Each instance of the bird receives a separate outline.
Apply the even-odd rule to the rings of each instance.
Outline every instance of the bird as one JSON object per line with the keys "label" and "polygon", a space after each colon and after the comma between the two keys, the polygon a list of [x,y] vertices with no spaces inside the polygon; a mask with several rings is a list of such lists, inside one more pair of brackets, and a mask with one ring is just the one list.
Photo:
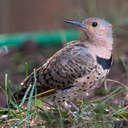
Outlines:
{"label": "bird", "polygon": [[[83,31],[87,38],[85,41],[80,41],[78,40],[69,42],[63,48],[58,51],[45,62],[42,66],[35,70],[36,72],[37,87],[38,89],[42,89],[46,91],[50,89],[55,89],[55,91],[53,95],[53,101],[58,104],[62,104],[69,103],[79,96],[80,96],[90,89],[93,89],[103,83],[108,73],[109,73],[113,58],[112,59],[113,42],[113,38],[112,33],[113,25],[111,24],[107,21],[98,17],[91,17],[85,19],[81,21],[71,20],[64,20],[64,22],[71,24],[75,26],[79,29]],[[21,83],[21,84],[23,88],[27,88],[28,86],[34,82],[34,72],[31,73],[31,74],[24,79]]]}

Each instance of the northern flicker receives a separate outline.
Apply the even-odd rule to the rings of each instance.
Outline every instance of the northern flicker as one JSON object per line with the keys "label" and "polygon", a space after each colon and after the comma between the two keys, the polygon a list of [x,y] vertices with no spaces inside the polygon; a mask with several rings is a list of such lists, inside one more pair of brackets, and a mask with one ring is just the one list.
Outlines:
{"label": "northern flicker", "polygon": [[[68,23],[72,24],[76,26],[84,32],[87,36],[87,40],[82,42],[83,41],[74,41],[70,42],[63,48],[57,52],[51,57],[47,60],[45,64],[38,68],[36,71],[37,82],[39,83],[37,87],[44,90],[55,89],[54,100],[58,103],[62,103],[66,102],[71,101],[78,96],[82,95],[84,93],[89,89],[95,88],[104,81],[104,80],[110,69],[110,67],[112,63],[112,48],[113,43],[112,30],[112,24],[102,19],[95,17],[93,18],[88,18],[82,21],[83,22],[71,20],[65,20],[66,23]],[[23,87],[25,88],[32,84],[34,80],[34,73],[31,73],[22,83]]]}

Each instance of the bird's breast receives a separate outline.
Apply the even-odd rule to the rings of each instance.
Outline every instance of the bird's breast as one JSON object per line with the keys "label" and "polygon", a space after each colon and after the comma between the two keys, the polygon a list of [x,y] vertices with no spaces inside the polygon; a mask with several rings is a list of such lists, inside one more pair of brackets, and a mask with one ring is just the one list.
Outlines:
{"label": "bird's breast", "polygon": [[[109,69],[106,69],[104,70],[101,65],[98,64],[97,66],[97,64],[95,65],[94,66],[91,71],[92,72],[90,72],[79,78],[77,80],[80,86],[83,86],[81,88],[87,89],[88,88],[94,88],[100,86],[103,82],[105,78],[109,71]],[[83,87],[84,86],[86,87]]]}

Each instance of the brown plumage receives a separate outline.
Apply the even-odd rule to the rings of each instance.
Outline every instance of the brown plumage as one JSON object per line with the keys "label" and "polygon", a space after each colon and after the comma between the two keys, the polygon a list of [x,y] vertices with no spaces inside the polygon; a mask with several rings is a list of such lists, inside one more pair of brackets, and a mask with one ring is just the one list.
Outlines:
{"label": "brown plumage", "polygon": [[[112,46],[113,42],[112,33],[112,25],[106,21],[96,17],[94,18],[88,18],[86,19],[82,22],[69,20],[65,20],[65,22],[73,24],[77,26],[85,32],[88,38],[87,41],[83,42],[79,41],[73,41],[69,43],[63,48],[56,53],[50,58],[47,61],[43,66],[39,67],[36,71],[36,75],[38,84],[38,88],[45,90],[46,90],[54,88],[56,89],[56,93],[54,97],[55,102],[60,102],[62,103],[66,101],[70,101],[86,92],[89,88],[95,88],[101,84],[104,80],[109,71],[111,65],[112,59]],[[22,83],[24,89],[34,82],[34,76],[32,72]]]}

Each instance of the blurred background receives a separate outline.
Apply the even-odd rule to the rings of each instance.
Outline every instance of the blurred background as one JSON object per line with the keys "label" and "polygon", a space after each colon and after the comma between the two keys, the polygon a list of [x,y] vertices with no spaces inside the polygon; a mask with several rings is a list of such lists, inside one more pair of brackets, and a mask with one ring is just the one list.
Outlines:
{"label": "blurred background", "polygon": [[83,19],[86,17],[98,16],[109,20],[115,24],[118,25],[126,25],[128,21],[128,17],[127,13],[128,9],[128,1],[126,0],[120,1],[122,0],[106,0],[108,1],[102,0],[92,0],[94,1],[86,0],[60,0],[53,0],[55,1],[47,0],[48,1],[40,0],[24,0],[20,1],[14,0],[13,1],[7,0],[1,0],[0,3],[0,34],[7,33],[23,32],[30,31],[37,31],[59,29],[64,29],[65,25],[62,20],[69,18],[78,19]]}
{"label": "blurred background", "polygon": [[[52,39],[47,45],[47,43],[43,45],[39,44],[34,40],[27,38],[29,40],[22,41],[22,44],[14,46],[10,46],[13,41],[9,42],[8,38],[12,36],[19,36],[17,35],[11,35],[15,33],[24,34],[24,32],[34,32],[34,34],[39,32],[44,33],[50,34],[51,31],[53,31],[53,37],[55,31],[59,30],[59,34],[65,30],[69,30],[74,27],[66,24],[62,21],[65,19],[69,19],[80,20],[84,19],[88,17],[94,17],[94,16],[103,18],[107,20],[112,23],[115,27],[114,28],[114,34],[113,34],[115,42],[114,59],[114,63],[111,71],[108,77],[126,83],[128,79],[128,72],[127,74],[128,66],[128,0],[53,0],[55,1],[49,0],[19,0],[21,1],[15,0],[12,1],[8,0],[0,0],[0,34],[12,34],[10,35],[3,35],[2,38],[0,36],[0,43],[8,41],[8,53],[0,55],[0,81],[2,88],[4,84],[4,79],[5,73],[7,73],[9,82],[11,87],[16,89],[20,83],[33,69],[38,67],[44,63],[48,57],[52,55],[58,50],[63,47],[63,43],[67,41],[65,38],[60,41],[56,42],[57,41],[52,42]],[[83,34],[81,33],[76,36],[68,40],[83,38],[84,38]],[[42,44],[46,42],[42,40]],[[2,96],[2,93],[0,93],[0,96]]]}

